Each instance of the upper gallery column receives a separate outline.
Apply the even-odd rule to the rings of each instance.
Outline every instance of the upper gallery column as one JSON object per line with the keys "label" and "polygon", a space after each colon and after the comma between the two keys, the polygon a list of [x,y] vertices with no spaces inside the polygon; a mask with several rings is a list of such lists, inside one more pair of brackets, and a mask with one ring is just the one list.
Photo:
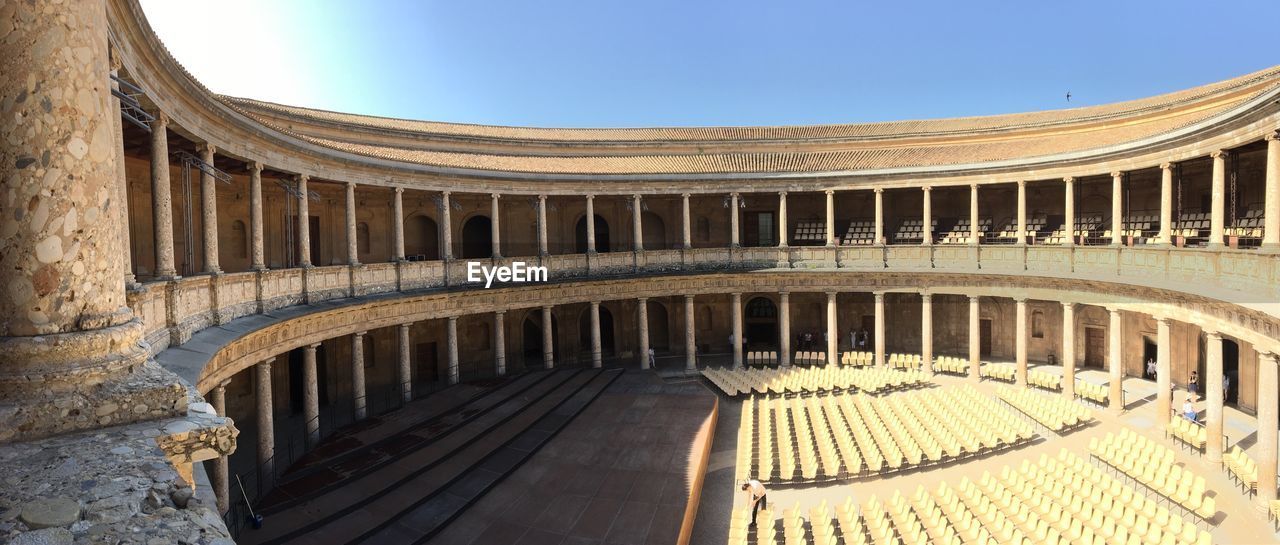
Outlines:
{"label": "upper gallery column", "polygon": [[1026,182],[1023,180],[1017,180],[1017,230],[1016,232],[1017,244],[1025,244],[1027,240],[1027,218],[1026,213],[1027,209],[1026,204]]}
{"label": "upper gallery column", "polygon": [[1028,344],[1026,327],[1027,323],[1027,300],[1023,297],[1015,298],[1016,312],[1015,337],[1016,383],[1020,386],[1026,386],[1028,369]]}
{"label": "upper gallery column", "polygon": [[121,203],[121,214],[120,221],[123,228],[121,232],[121,247],[126,250],[120,257],[125,261],[124,268],[126,275],[124,280],[128,289],[132,290],[140,287],[134,272],[131,237],[128,183],[124,159],[123,122],[121,114],[121,100],[113,94],[120,90],[119,81],[113,81],[118,77],[122,62],[115,48],[109,48],[113,54],[109,54],[112,97],[109,100],[109,118],[112,123],[111,132],[113,136],[112,154],[120,154],[121,159],[116,161],[116,176],[119,202]]}
{"label": "upper gallery column", "polygon": [[249,193],[251,244],[252,242],[251,257],[251,269],[256,271],[265,270],[264,232],[262,198],[262,183],[261,174],[264,166],[258,162],[253,162],[248,165],[249,171],[250,189]]}
{"label": "upper gallery column", "polygon": [[826,311],[826,341],[827,361],[828,365],[835,365],[839,362],[838,342],[839,338],[837,312],[837,292],[827,292]]}
{"label": "upper gallery column", "polygon": [[682,249],[691,249],[691,224],[690,201],[690,193],[684,193],[681,195],[682,199]]}
{"label": "upper gallery column", "polygon": [[979,203],[978,198],[979,188],[978,184],[970,184],[970,244],[976,245],[981,243],[980,237],[979,218]]}
{"label": "upper gallery column", "polygon": [[445,191],[441,193],[441,201],[442,249],[441,253],[442,259],[447,261],[453,259],[452,229],[451,214],[451,192]]}
{"label": "upper gallery column", "polygon": [[[0,86],[5,119],[0,128],[0,188],[7,197],[0,223],[0,280],[5,288],[0,306],[0,406],[10,400],[23,408],[0,415],[0,442],[15,436],[33,436],[84,425],[63,416],[71,405],[53,406],[49,398],[76,391],[66,398],[82,410],[92,410],[90,396],[101,395],[94,386],[141,366],[148,354],[140,346],[142,326],[125,302],[126,259],[122,233],[125,203],[120,199],[118,162],[123,160],[113,129],[118,112],[111,111],[106,10],[104,0],[71,2],[35,1],[6,4],[5,37],[0,43]],[[158,123],[155,132],[164,135],[163,123]],[[173,276],[171,259],[166,274]],[[166,160],[164,184],[168,187]]]}
{"label": "upper gallery column", "polygon": [[585,218],[586,228],[586,249],[588,254],[592,254],[597,252],[596,243],[596,236],[594,219],[595,215],[594,208],[594,195],[586,195],[586,214]]}
{"label": "upper gallery column", "polygon": [[[201,168],[200,173],[202,212],[202,224],[205,272],[213,274],[222,273],[219,264],[218,239],[216,182],[210,171]],[[201,160],[210,168],[214,168],[214,164],[216,148],[213,144],[205,143],[200,146]]]}
{"label": "upper gallery column", "polygon": [[787,218],[787,191],[779,192],[779,216],[778,232],[779,238],[778,247],[788,247]]}
{"label": "upper gallery column", "polygon": [[647,307],[647,298],[637,298],[637,322],[638,342],[639,346],[638,353],[641,368],[646,370],[650,368],[650,364],[649,351],[650,347],[648,318]]}
{"label": "upper gallery column", "polygon": [[1267,147],[1264,199],[1264,231],[1262,245],[1263,249],[1273,251],[1280,250],[1280,131],[1274,131],[1265,136]]}
{"label": "upper gallery column", "polygon": [[358,252],[357,229],[355,203],[355,182],[346,182],[345,217],[347,244],[347,263],[352,266],[359,265]]}
{"label": "upper gallery column", "polygon": [[1075,304],[1071,302],[1062,302],[1063,310],[1062,357],[1063,372],[1062,391],[1065,398],[1074,399],[1075,372],[1075,320],[1074,316]]}
{"label": "upper gallery column", "polygon": [[1074,192],[1075,181],[1075,177],[1064,177],[1064,229],[1066,235],[1064,244],[1070,246],[1075,244],[1075,190]]}
{"label": "upper gallery column", "polygon": [[297,178],[297,196],[298,204],[297,227],[297,236],[299,267],[308,268],[312,266],[310,250],[309,211],[309,197],[308,184],[309,176],[301,173]]}
{"label": "upper gallery column", "polygon": [[883,197],[883,188],[874,188],[874,208],[875,244],[880,245],[885,244],[884,235]]}
{"label": "upper gallery column", "polygon": [[403,207],[403,195],[404,189],[396,186],[393,190],[393,208],[391,221],[392,225],[393,245],[393,261],[405,261],[405,254],[404,220]]}
{"label": "upper gallery column", "polygon": [[789,300],[789,293],[785,291],[779,293],[779,303],[778,307],[779,317],[779,364],[782,366],[789,366],[791,361],[790,346],[790,323]]}
{"label": "upper gallery column", "polygon": [[537,228],[538,248],[539,256],[545,256],[549,254],[547,229],[546,204],[547,195],[538,195],[537,200]]}
{"label": "upper gallery column", "polygon": [[731,294],[733,362],[735,368],[739,368],[743,366],[743,319],[742,294],[736,292]]}
{"label": "upper gallery column", "polygon": [[496,193],[491,193],[491,252],[492,258],[497,259],[502,257],[501,247],[500,226],[500,194]]}
{"label": "upper gallery column", "polygon": [[931,186],[926,185],[922,187],[922,245],[931,245],[933,241],[932,219],[931,200]]}
{"label": "upper gallery column", "polygon": [[1207,434],[1205,450],[1206,459],[1212,464],[1217,464],[1221,462],[1223,450],[1223,410],[1224,396],[1223,373],[1223,341],[1221,335],[1215,331],[1206,331],[1207,342],[1205,347],[1206,365],[1205,387],[1206,397],[1206,422]]}
{"label": "upper gallery column", "polygon": [[740,229],[739,225],[740,219],[740,214],[739,210],[740,202],[740,194],[735,192],[730,194],[731,222],[730,229],[731,247],[735,248],[740,247]]}
{"label": "upper gallery column", "polygon": [[826,202],[826,246],[834,246],[836,243],[836,228],[834,194],[833,190],[825,190]]}
{"label": "upper gallery column", "polygon": [[1111,226],[1111,244],[1115,246],[1123,245],[1123,183],[1124,173],[1119,171],[1111,172],[1112,182],[1112,186],[1111,213],[1112,217]]}
{"label": "upper gallery column", "polygon": [[685,336],[686,370],[696,370],[696,350],[695,327],[695,316],[694,295],[684,295],[684,301],[685,321],[686,329]]}
{"label": "upper gallery column", "polygon": [[1258,426],[1257,430],[1258,451],[1257,466],[1258,470],[1257,477],[1258,486],[1256,506],[1260,511],[1266,512],[1272,500],[1276,500],[1277,458],[1277,431],[1280,421],[1277,411],[1277,405],[1280,401],[1277,390],[1280,385],[1277,381],[1277,359],[1275,354],[1261,351],[1258,355],[1258,408],[1257,412]]}
{"label": "upper gallery column", "polygon": [[885,342],[885,292],[874,292],[874,361],[875,366],[882,367],[886,365]]}
{"label": "upper gallery column", "polygon": [[600,368],[602,365],[602,349],[600,325],[600,301],[592,301],[589,303],[590,315],[590,342],[592,368]]}
{"label": "upper gallery column", "polygon": [[505,311],[501,311],[494,312],[494,331],[493,335],[494,357],[495,372],[496,376],[501,377],[506,375],[506,352],[505,329]]}
{"label": "upper gallery column", "polygon": [[1226,162],[1230,152],[1219,150],[1210,154],[1212,161],[1212,175],[1210,217],[1210,232],[1207,247],[1212,248],[1219,248],[1223,246],[1225,230],[1225,194]]}
{"label": "upper gallery column", "polygon": [[1160,165],[1161,173],[1160,216],[1160,227],[1157,238],[1158,243],[1166,245],[1171,243],[1172,219],[1172,202],[1173,198],[1172,194],[1174,167],[1173,163],[1164,163]]}
{"label": "upper gallery column", "polygon": [[1108,363],[1109,379],[1109,408],[1114,412],[1122,412],[1125,406],[1123,384],[1123,352],[1122,341],[1123,317],[1119,308],[1109,308],[1109,325],[1108,329],[1109,337]]}
{"label": "upper gallery column", "polygon": [[1162,431],[1167,431],[1171,418],[1172,403],[1171,376],[1171,324],[1168,318],[1157,316],[1157,340],[1156,344],[1157,350],[1156,360],[1157,364],[1156,374],[1157,392],[1156,414],[1157,428]]}
{"label": "upper gallery column", "polygon": [[641,197],[639,194],[632,194],[633,238],[633,250],[637,252],[643,251],[644,248],[643,241]]}
{"label": "upper gallery column", "polygon": [[980,348],[980,315],[979,296],[969,296],[969,315],[968,340],[969,362],[969,372],[968,379],[975,381],[980,380],[981,353]]}
{"label": "upper gallery column", "polygon": [[923,370],[927,375],[932,376],[933,372],[933,342],[932,295],[926,292],[921,294],[922,311],[921,332],[921,355]]}
{"label": "upper gallery column", "polygon": [[177,278],[175,260],[169,154],[167,142],[167,126],[170,120],[164,112],[158,112],[151,126],[151,170],[153,223],[156,266],[156,278],[163,280]]}

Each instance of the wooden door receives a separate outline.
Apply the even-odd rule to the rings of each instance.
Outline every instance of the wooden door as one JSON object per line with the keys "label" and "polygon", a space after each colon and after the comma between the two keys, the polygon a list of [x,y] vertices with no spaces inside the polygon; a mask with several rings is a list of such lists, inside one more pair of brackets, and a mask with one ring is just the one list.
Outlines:
{"label": "wooden door", "polygon": [[1104,328],[1090,327],[1085,327],[1085,354],[1084,367],[1105,368],[1106,346],[1106,337]]}
{"label": "wooden door", "polygon": [[980,356],[986,358],[990,356],[992,352],[992,321],[988,319],[980,320]]}

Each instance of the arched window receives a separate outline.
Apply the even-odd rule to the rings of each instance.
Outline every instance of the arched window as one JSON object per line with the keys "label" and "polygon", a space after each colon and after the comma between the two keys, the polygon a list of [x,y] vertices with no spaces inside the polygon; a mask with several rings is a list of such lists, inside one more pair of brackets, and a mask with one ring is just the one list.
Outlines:
{"label": "arched window", "polygon": [[1044,315],[1043,311],[1037,310],[1032,312],[1032,338],[1044,338]]}
{"label": "arched window", "polygon": [[699,217],[696,224],[697,240],[704,243],[710,242],[710,220],[706,217]]}
{"label": "arched window", "polygon": [[248,258],[247,249],[248,245],[247,240],[247,236],[245,225],[241,220],[234,220],[231,225],[232,234],[231,245],[231,254],[239,258]]}
{"label": "arched window", "polygon": [[357,249],[359,254],[366,254],[369,252],[370,242],[370,238],[369,227],[367,223],[362,222],[357,224]]}

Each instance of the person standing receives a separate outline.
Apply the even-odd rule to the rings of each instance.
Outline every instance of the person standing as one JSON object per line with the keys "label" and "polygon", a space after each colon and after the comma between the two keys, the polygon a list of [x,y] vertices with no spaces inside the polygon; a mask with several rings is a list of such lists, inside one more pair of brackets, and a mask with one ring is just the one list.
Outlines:
{"label": "person standing", "polygon": [[649,348],[647,353],[649,364],[651,368],[656,368],[656,363],[655,352],[653,348]]}
{"label": "person standing", "polygon": [[756,525],[756,518],[757,512],[765,509],[767,505],[766,490],[762,483],[755,479],[751,479],[741,484],[741,490],[747,492],[751,503],[751,520],[749,527],[754,528]]}
{"label": "person standing", "polygon": [[1188,392],[1193,396],[1198,395],[1198,371],[1193,370],[1190,375],[1190,376],[1187,388]]}

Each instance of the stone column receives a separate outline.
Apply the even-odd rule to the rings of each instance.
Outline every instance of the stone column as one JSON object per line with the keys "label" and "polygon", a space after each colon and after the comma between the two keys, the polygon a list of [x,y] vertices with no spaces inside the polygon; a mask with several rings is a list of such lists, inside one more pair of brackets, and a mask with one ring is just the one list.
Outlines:
{"label": "stone column", "polygon": [[494,355],[495,375],[501,377],[506,375],[506,361],[505,322],[505,311],[496,311],[494,314],[494,330],[493,337]]}
{"label": "stone column", "polygon": [[731,224],[730,228],[731,242],[731,247],[736,248],[740,247],[739,206],[740,194],[735,192],[730,194],[731,200],[730,206],[731,210]]}
{"label": "stone column", "polygon": [[638,194],[632,194],[633,228],[633,250],[639,252],[644,250],[643,240],[642,217],[642,207],[641,196]]}
{"label": "stone column", "polygon": [[500,259],[502,256],[501,250],[500,221],[500,203],[499,205],[500,194],[496,193],[491,193],[491,254],[493,259]]}
{"label": "stone column", "polygon": [[251,269],[256,271],[265,270],[264,229],[262,203],[262,183],[261,174],[264,166],[258,162],[249,163],[250,186],[249,205],[250,209],[251,253]]}
{"label": "stone column", "polygon": [[1026,183],[1024,180],[1017,180],[1017,244],[1021,245],[1026,243],[1028,235],[1027,228]]}
{"label": "stone column", "polygon": [[[225,513],[229,507],[229,470],[228,459],[227,455],[221,455],[215,460],[211,477],[218,513]],[[217,415],[222,417],[226,417],[225,402],[225,390],[228,382],[222,382],[211,390],[210,402]]]}
{"label": "stone column", "polygon": [[825,190],[826,200],[826,246],[836,246],[836,222],[835,215],[834,190]]}
{"label": "stone column", "polygon": [[790,326],[789,293],[784,291],[779,293],[779,362],[781,366],[788,366],[791,364],[790,341],[790,336],[791,330]]}
{"label": "stone column", "polygon": [[827,292],[826,315],[826,326],[827,336],[826,343],[827,359],[828,365],[837,365],[839,361],[839,353],[838,346],[839,336],[837,312],[837,292]]}
{"label": "stone column", "polygon": [[778,216],[779,222],[778,226],[779,240],[778,247],[787,247],[789,239],[787,228],[787,191],[779,192],[779,212]]}
{"label": "stone column", "polygon": [[298,201],[297,228],[298,234],[297,239],[299,262],[299,267],[308,268],[312,266],[310,251],[309,214],[309,201],[308,184],[309,176],[301,173],[297,178]]}
{"label": "stone column", "polygon": [[1167,430],[1170,424],[1172,407],[1171,372],[1171,324],[1169,319],[1164,317],[1156,317],[1157,325],[1157,370],[1156,377],[1157,389],[1156,420],[1158,429],[1162,431]]}
{"label": "stone column", "polygon": [[601,331],[600,330],[600,301],[590,301],[590,307],[591,359],[593,368],[600,368],[602,364]]}
{"label": "stone column", "polygon": [[1173,163],[1164,163],[1160,165],[1161,171],[1160,228],[1157,239],[1160,244],[1167,245],[1171,243],[1172,219]]}
{"label": "stone column", "polygon": [[354,332],[351,338],[352,342],[351,349],[352,354],[351,363],[353,407],[354,420],[358,421],[366,419],[367,413],[367,394],[365,376],[365,365],[364,342],[366,331]]}
{"label": "stone column", "polygon": [[406,256],[404,230],[403,195],[404,189],[400,187],[395,187],[393,191],[393,208],[391,221],[392,225],[393,245],[393,261],[404,261]]}
{"label": "stone column", "polygon": [[650,345],[647,306],[647,298],[637,298],[637,307],[638,355],[641,369],[646,370],[650,368],[650,364],[648,354]]}
{"label": "stone column", "polygon": [[682,249],[691,249],[691,226],[690,203],[690,193],[682,193]]}
{"label": "stone column", "polygon": [[[127,305],[124,280],[127,266],[121,195],[118,162],[123,160],[113,131],[120,112],[110,110],[107,9],[103,0],[60,3],[47,0],[5,4],[0,43],[0,94],[4,116],[0,131],[0,192],[4,197],[0,219],[0,317],[0,442],[96,425],[93,411],[119,394],[100,384],[121,379],[149,359],[141,347],[142,325]],[[160,161],[165,194],[156,196],[157,206],[169,207],[167,161]],[[111,422],[116,425],[142,417],[118,410]],[[173,277],[172,263],[157,256],[163,272]],[[164,123],[157,122],[157,134],[164,135]],[[163,230],[164,218],[157,218],[158,229]]]}
{"label": "stone column", "polygon": [[448,261],[453,259],[451,209],[451,192],[445,190],[441,195],[441,215],[442,237],[442,250],[441,254],[444,260]]}
{"label": "stone column", "polygon": [[594,221],[595,214],[594,211],[594,195],[586,195],[586,218],[587,254],[593,254],[597,252],[596,243],[596,237]]}
{"label": "stone column", "polygon": [[883,188],[874,188],[875,213],[874,217],[875,233],[875,244],[880,245],[885,244],[884,233],[883,198]]}
{"label": "stone column", "polygon": [[1224,400],[1223,377],[1223,360],[1222,353],[1223,343],[1221,335],[1214,331],[1206,331],[1206,369],[1204,385],[1206,394],[1206,418],[1207,438],[1205,450],[1205,457],[1208,462],[1215,465],[1221,462],[1223,451],[1223,406]]}
{"label": "stone column", "polygon": [[546,256],[549,254],[547,230],[546,203],[547,195],[538,195],[537,202],[538,247],[539,256]]}
{"label": "stone column", "polygon": [[696,370],[696,359],[695,318],[694,295],[684,295],[684,304],[686,328],[685,337],[686,370]]}
{"label": "stone column", "polygon": [[931,245],[933,241],[932,216],[931,203],[931,186],[926,185],[922,187],[922,245]]}
{"label": "stone column", "polygon": [[163,281],[177,278],[175,260],[173,220],[169,156],[167,141],[167,126],[170,118],[160,111],[151,125],[151,168],[153,223],[156,266],[155,276]]}
{"label": "stone column", "polygon": [[542,347],[544,367],[551,370],[555,366],[554,357],[554,335],[552,311],[552,306],[543,306],[541,310],[543,347]]}
{"label": "stone column", "polygon": [[731,300],[732,311],[733,363],[735,368],[741,368],[743,365],[743,351],[744,347],[743,332],[743,313],[741,293],[731,293]]}
{"label": "stone column", "polygon": [[257,421],[258,433],[257,460],[259,468],[259,481],[261,490],[269,490],[273,487],[274,475],[274,425],[272,379],[272,364],[276,357],[271,357],[254,366],[256,378],[255,387],[257,406]]}
{"label": "stone column", "polygon": [[[212,274],[218,274],[222,272],[219,266],[216,181],[213,175],[201,169],[200,173],[202,213],[202,225],[204,256],[204,272]],[[201,154],[201,160],[212,168],[214,164],[216,147],[209,143],[205,143],[199,146]]]}
{"label": "stone column", "polygon": [[1025,387],[1027,384],[1028,364],[1027,343],[1027,298],[1015,297],[1016,311],[1015,338],[1016,366],[1016,381],[1017,385]]}
{"label": "stone column", "polygon": [[355,204],[355,182],[346,182],[346,201],[345,206],[346,218],[347,252],[347,261],[348,265],[355,266],[360,264],[358,256],[357,226]]}
{"label": "stone column", "polygon": [[886,365],[885,342],[885,292],[874,292],[874,362],[877,367],[882,367]]}
{"label": "stone column", "polygon": [[1070,246],[1075,244],[1075,224],[1074,177],[1065,177],[1064,180],[1065,193],[1064,198],[1064,221],[1066,236],[1066,245]]}
{"label": "stone column", "polygon": [[1125,407],[1123,396],[1123,382],[1124,372],[1122,344],[1123,340],[1122,332],[1123,324],[1121,311],[1116,308],[1108,308],[1110,320],[1108,330],[1109,340],[1108,361],[1109,383],[1109,410],[1118,413],[1123,411]]}
{"label": "stone column", "polygon": [[319,422],[318,377],[317,368],[317,349],[321,343],[315,343],[304,347],[303,370],[303,386],[304,424],[306,432],[306,444],[308,449],[312,448],[317,445],[320,439]]}
{"label": "stone column", "polygon": [[1261,351],[1258,355],[1258,409],[1257,413],[1258,429],[1257,435],[1258,445],[1257,458],[1258,476],[1258,490],[1255,504],[1259,511],[1266,512],[1271,502],[1277,498],[1276,482],[1277,474],[1277,429],[1280,422],[1277,412],[1277,405],[1280,401],[1277,394],[1277,359],[1275,354]]}
{"label": "stone column", "polygon": [[[129,195],[125,161],[117,160],[115,173],[118,191],[119,213],[119,221],[122,226],[121,233],[121,247],[125,249],[122,255],[125,273],[124,281],[128,289],[132,290],[140,287],[134,272],[131,238]],[[112,152],[122,158],[124,152],[123,131],[120,99],[112,95],[109,100],[109,116],[111,123],[110,130],[113,138]],[[122,62],[115,48],[108,48],[112,50],[110,56],[110,76],[118,77]],[[117,81],[111,81],[112,91],[117,91],[121,88]]]}
{"label": "stone column", "polygon": [[971,184],[970,189],[970,244],[976,245],[981,243],[980,237],[979,218],[979,199],[978,201],[979,188],[978,184]]}
{"label": "stone column", "polygon": [[1210,232],[1207,247],[1212,248],[1222,248],[1225,232],[1225,197],[1226,163],[1229,153],[1221,149],[1210,154],[1212,161],[1211,207],[1210,214]]}
{"label": "stone column", "polygon": [[410,332],[411,324],[406,323],[397,325],[399,350],[398,373],[397,378],[400,384],[401,396],[402,403],[409,403],[413,398],[412,372],[410,350]]}
{"label": "stone column", "polygon": [[981,361],[979,296],[969,296],[969,319],[968,342],[970,366],[969,371],[969,379],[973,381],[979,381]]}
{"label": "stone column", "polygon": [[458,317],[451,316],[447,318],[447,326],[446,330],[447,338],[447,356],[448,360],[447,383],[451,385],[459,383],[459,357],[458,334],[457,327]]}
{"label": "stone column", "polygon": [[1124,173],[1120,171],[1111,172],[1112,182],[1112,203],[1111,211],[1112,215],[1111,228],[1111,245],[1116,246],[1123,245],[1123,179]]}
{"label": "stone column", "polygon": [[1264,192],[1264,231],[1262,243],[1262,249],[1274,252],[1280,249],[1280,131],[1274,131],[1266,135],[1267,153]]}
{"label": "stone column", "polygon": [[927,376],[933,376],[933,343],[932,294],[928,293],[921,293],[922,311],[921,356],[923,369]]}
{"label": "stone column", "polygon": [[1075,369],[1076,365],[1075,348],[1075,330],[1076,326],[1074,316],[1075,304],[1070,302],[1063,302],[1063,325],[1062,358],[1063,371],[1062,392],[1067,399],[1074,399]]}

